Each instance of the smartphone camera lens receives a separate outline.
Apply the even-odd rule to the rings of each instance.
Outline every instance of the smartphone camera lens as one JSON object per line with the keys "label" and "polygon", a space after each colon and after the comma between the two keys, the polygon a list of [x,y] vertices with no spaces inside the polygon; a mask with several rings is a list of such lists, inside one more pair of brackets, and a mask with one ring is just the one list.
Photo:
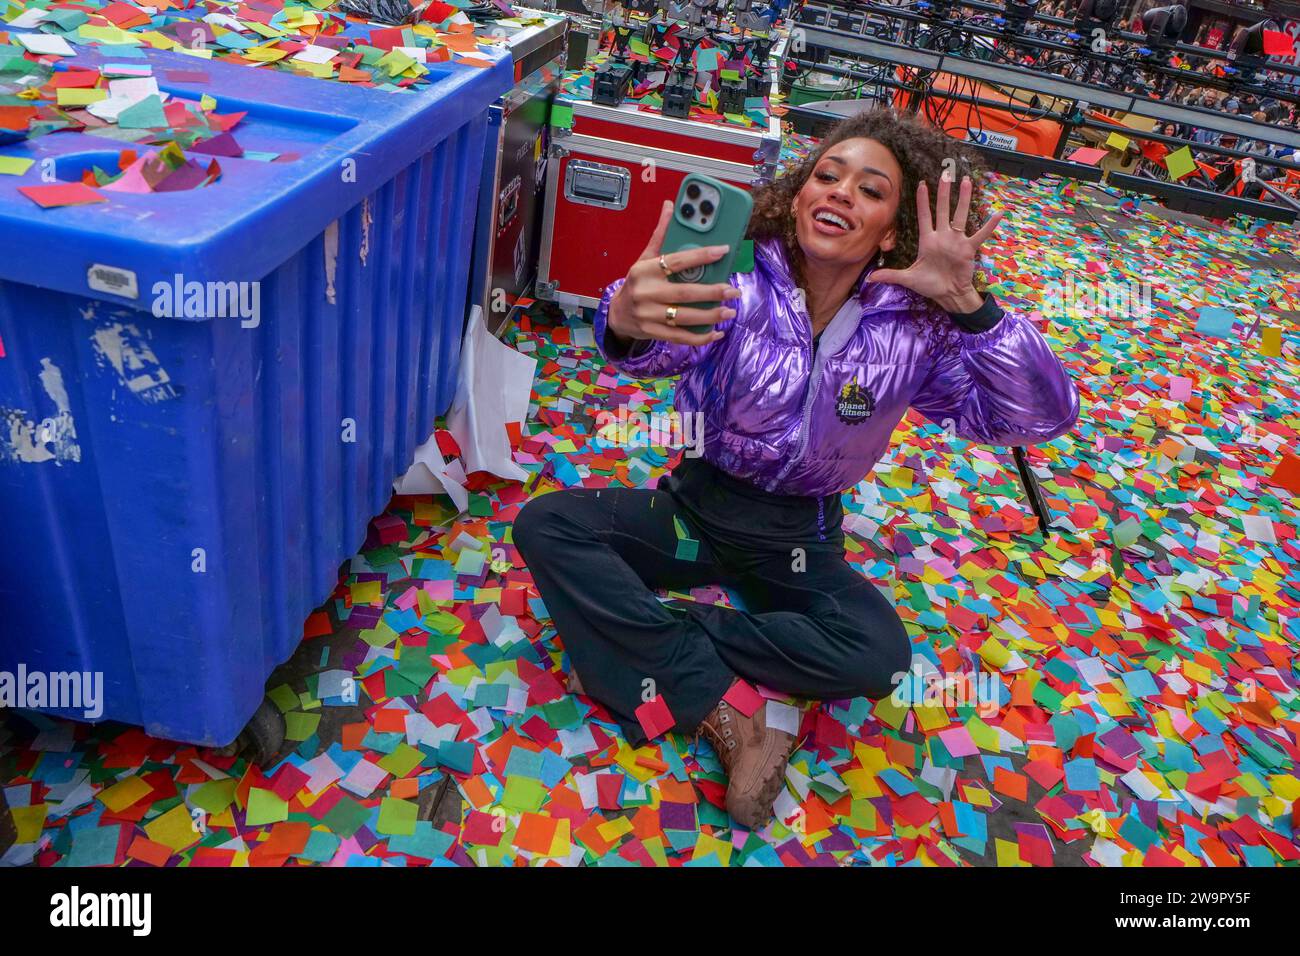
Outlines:
{"label": "smartphone camera lens", "polygon": [[694,182],[688,185],[686,192],[687,196],[692,200],[697,199],[700,194],[700,186]]}
{"label": "smartphone camera lens", "polygon": [[707,199],[700,203],[699,208],[702,215],[709,216],[713,213],[715,207],[711,201]]}
{"label": "smartphone camera lens", "polygon": [[695,214],[695,207],[688,203],[682,206],[681,209],[682,216],[687,219],[692,218]]}

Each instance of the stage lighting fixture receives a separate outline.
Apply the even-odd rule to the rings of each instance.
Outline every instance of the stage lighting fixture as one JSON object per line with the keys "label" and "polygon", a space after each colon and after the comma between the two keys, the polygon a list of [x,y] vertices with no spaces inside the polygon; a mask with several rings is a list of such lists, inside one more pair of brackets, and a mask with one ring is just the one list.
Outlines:
{"label": "stage lighting fixture", "polygon": [[1004,32],[1018,34],[1024,32],[1026,25],[1036,12],[1039,0],[1005,0],[1003,13],[998,17],[1000,29]]}
{"label": "stage lighting fixture", "polygon": [[1167,48],[1175,44],[1186,27],[1188,16],[1186,7],[1180,4],[1150,9],[1140,17],[1147,44],[1156,49]]}
{"label": "stage lighting fixture", "polygon": [[1099,27],[1108,30],[1119,16],[1121,11],[1121,5],[1120,0],[1082,0],[1075,13],[1074,20],[1075,31],[1090,39],[1092,29]]}
{"label": "stage lighting fixture", "polygon": [[1278,31],[1278,26],[1273,20],[1265,19],[1247,28],[1241,29],[1232,40],[1229,51],[1230,58],[1237,59],[1244,57],[1250,57],[1262,59],[1264,55],[1264,32],[1267,30]]}
{"label": "stage lighting fixture", "polygon": [[1258,71],[1265,66],[1264,41],[1264,31],[1269,30],[1279,30],[1277,25],[1273,20],[1265,19],[1247,28],[1239,30],[1230,45],[1228,56],[1233,65],[1230,69],[1237,75],[1229,77],[1248,84],[1256,82]]}

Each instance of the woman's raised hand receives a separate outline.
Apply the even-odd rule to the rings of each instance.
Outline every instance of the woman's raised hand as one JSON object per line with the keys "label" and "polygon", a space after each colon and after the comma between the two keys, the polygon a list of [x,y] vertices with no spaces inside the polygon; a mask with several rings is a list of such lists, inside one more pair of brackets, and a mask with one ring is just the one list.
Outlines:
{"label": "woman's raised hand", "polygon": [[871,273],[871,280],[901,285],[921,294],[951,313],[965,313],[979,308],[983,298],[974,288],[973,279],[979,247],[990,237],[1003,217],[1002,211],[995,212],[974,234],[966,235],[966,224],[970,209],[972,186],[969,176],[963,176],[956,209],[950,219],[951,179],[941,178],[938,188],[936,216],[931,216],[928,185],[923,180],[917,188],[918,252],[916,261],[906,269],[878,269]]}
{"label": "woman's raised hand", "polygon": [[[618,337],[634,340],[654,339],[689,345],[703,345],[723,337],[723,331],[712,329],[699,335],[683,327],[710,326],[735,317],[736,312],[726,302],[740,298],[740,291],[729,284],[698,284],[669,281],[668,275],[717,261],[728,251],[728,246],[712,246],[669,253],[661,256],[661,247],[672,215],[673,203],[665,200],[659,221],[645,249],[629,271],[625,283],[612,298],[607,318],[608,328]],[[685,308],[681,303],[721,301],[721,306],[710,309]]]}

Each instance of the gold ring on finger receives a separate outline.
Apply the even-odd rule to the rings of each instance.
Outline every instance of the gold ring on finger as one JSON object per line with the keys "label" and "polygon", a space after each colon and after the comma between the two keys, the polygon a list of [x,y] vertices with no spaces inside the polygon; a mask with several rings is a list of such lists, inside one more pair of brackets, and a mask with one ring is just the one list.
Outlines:
{"label": "gold ring on finger", "polygon": [[669,305],[666,309],[666,316],[665,321],[670,326],[675,326],[676,317],[678,312],[678,307],[674,305]]}
{"label": "gold ring on finger", "polygon": [[667,264],[664,255],[660,255],[658,259],[658,263],[663,272],[666,277],[670,277],[673,273]]}

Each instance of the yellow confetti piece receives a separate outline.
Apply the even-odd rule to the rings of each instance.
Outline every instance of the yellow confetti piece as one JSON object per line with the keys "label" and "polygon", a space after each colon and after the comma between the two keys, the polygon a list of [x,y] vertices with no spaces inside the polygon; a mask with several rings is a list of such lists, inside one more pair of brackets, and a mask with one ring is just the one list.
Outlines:
{"label": "yellow confetti piece", "polygon": [[33,806],[9,808],[16,828],[16,842],[21,844],[32,843],[36,842],[40,837],[49,808],[48,804],[42,803]]}
{"label": "yellow confetti piece", "polygon": [[692,858],[697,860],[711,853],[715,853],[722,866],[728,866],[733,848],[729,842],[722,841],[701,832],[696,842]]}
{"label": "yellow confetti piece", "polygon": [[603,841],[610,843],[616,843],[624,834],[632,832],[633,825],[630,819],[626,817],[620,817],[597,826],[597,832]]}
{"label": "yellow confetti piece", "polygon": [[259,46],[242,51],[241,55],[246,59],[256,62],[275,62],[280,60],[287,56],[286,51],[269,46]]}
{"label": "yellow confetti piece", "polygon": [[180,804],[143,827],[150,840],[168,847],[174,851],[179,852],[198,842],[201,836],[199,829],[191,815],[189,810],[184,804]]}
{"label": "yellow confetti piece", "polygon": [[896,730],[900,729],[909,709],[906,705],[896,702],[892,694],[876,701],[873,707],[873,714],[879,720]]}
{"label": "yellow confetti piece", "polygon": [[857,802],[870,798],[879,797],[884,794],[873,772],[859,768],[854,769],[843,772],[842,777],[845,785],[849,787],[850,793]]}
{"label": "yellow confetti piece", "polygon": [[927,732],[949,726],[952,722],[944,708],[937,704],[929,704],[921,703],[913,706],[913,712],[920,727]]}
{"label": "yellow confetti piece", "polygon": [[108,98],[108,91],[104,89],[90,88],[58,88],[57,93],[57,104],[62,107],[79,107],[102,101]]}
{"label": "yellow confetti piece", "polygon": [[978,651],[980,658],[996,669],[1000,669],[1010,662],[1011,654],[1009,650],[991,636],[981,646]]}
{"label": "yellow confetti piece", "polygon": [[1279,797],[1288,802],[1292,802],[1300,798],[1300,780],[1291,775],[1280,775],[1273,775],[1268,778],[1270,787]]}
{"label": "yellow confetti piece", "polygon": [[973,741],[980,749],[995,753],[1001,753],[1000,739],[997,730],[987,724],[977,716],[973,716],[967,720],[965,726]]}
{"label": "yellow confetti piece", "polygon": [[248,21],[243,21],[252,31],[268,39],[275,39],[282,38],[286,35],[284,31],[256,21],[250,20]]}
{"label": "yellow confetti piece", "polygon": [[294,61],[292,65],[294,70],[306,73],[316,78],[328,79],[334,75],[334,67],[328,63],[320,64],[303,61]]}
{"label": "yellow confetti piece", "polygon": [[1097,698],[1099,704],[1113,717],[1132,716],[1133,712],[1123,696],[1116,694],[1110,694],[1098,693]]}
{"label": "yellow confetti piece", "polygon": [[1020,859],[1018,846],[1016,843],[999,838],[995,838],[995,846],[997,865],[1001,867],[1018,867],[1029,865]]}
{"label": "yellow confetti piece", "polygon": [[117,813],[134,804],[153,791],[151,786],[137,776],[131,776],[120,781],[100,792],[98,798],[110,811]]}
{"label": "yellow confetti piece", "polygon": [[99,26],[86,23],[80,26],[77,31],[79,37],[84,41],[93,41],[105,44],[138,46],[145,43],[144,36],[162,36],[158,34],[135,34],[112,25]]}
{"label": "yellow confetti piece", "polygon": [[[152,48],[166,50],[179,49],[182,45],[172,38],[160,33],[156,31],[135,34],[138,41],[148,45]],[[108,42],[118,42],[116,41],[105,41]]]}

